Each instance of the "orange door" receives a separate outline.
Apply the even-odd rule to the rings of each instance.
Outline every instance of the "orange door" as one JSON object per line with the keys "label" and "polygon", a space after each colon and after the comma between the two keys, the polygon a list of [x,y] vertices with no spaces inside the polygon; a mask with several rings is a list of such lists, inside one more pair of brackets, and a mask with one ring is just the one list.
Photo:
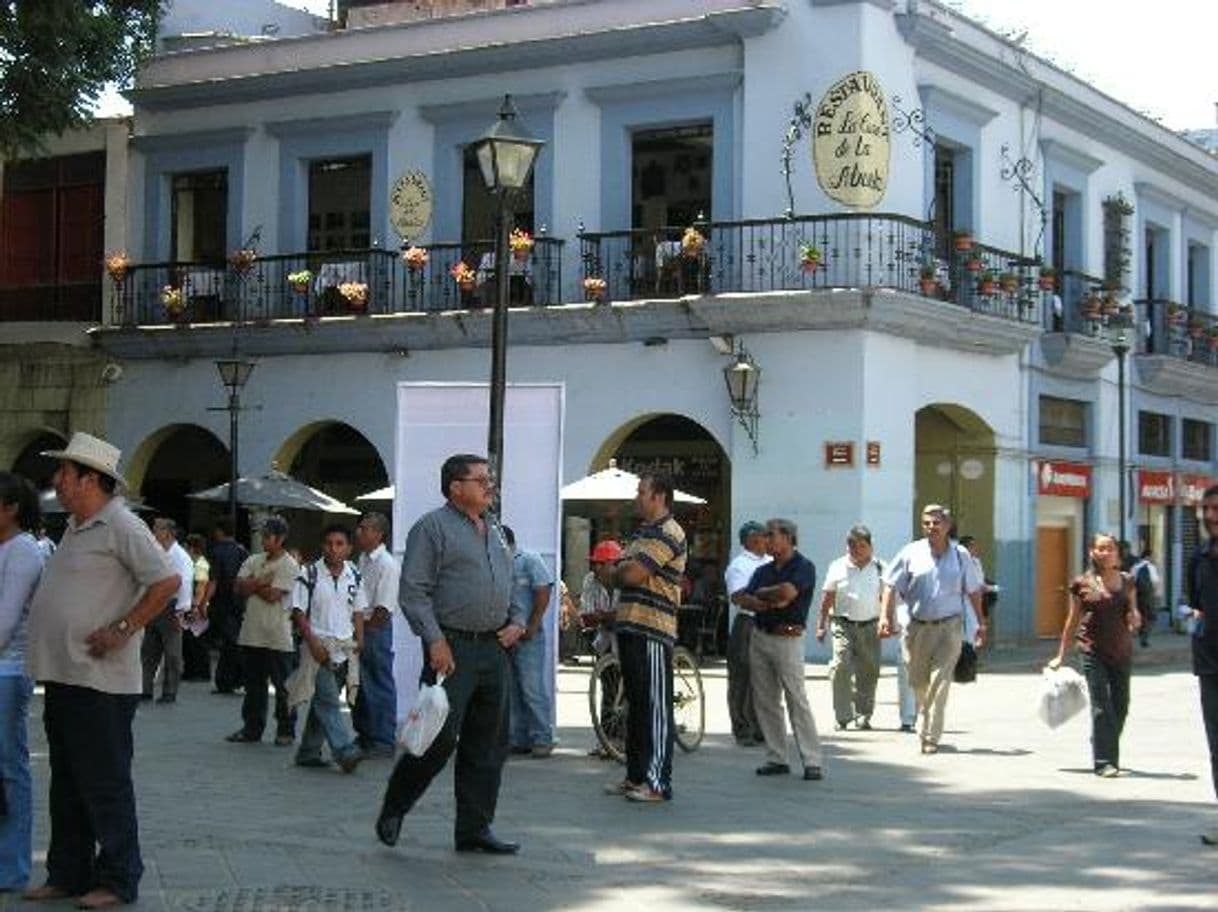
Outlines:
{"label": "orange door", "polygon": [[1043,637],[1056,637],[1060,635],[1068,611],[1069,539],[1069,529],[1057,527],[1039,527],[1037,531],[1037,580],[1036,635]]}

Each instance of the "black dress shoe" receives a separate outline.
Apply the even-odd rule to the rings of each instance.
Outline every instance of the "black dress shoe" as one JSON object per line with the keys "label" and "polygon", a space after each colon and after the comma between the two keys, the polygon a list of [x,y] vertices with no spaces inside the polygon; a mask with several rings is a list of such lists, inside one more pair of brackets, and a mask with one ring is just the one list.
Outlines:
{"label": "black dress shoe", "polygon": [[790,768],[788,764],[769,761],[756,769],[756,774],[760,776],[786,775],[790,773]]}
{"label": "black dress shoe", "polygon": [[403,815],[391,813],[383,808],[375,824],[376,835],[379,841],[385,845],[391,847],[395,846],[398,840],[403,820]]}
{"label": "black dress shoe", "polygon": [[803,779],[806,781],[819,781],[823,779],[824,775],[821,767],[817,766],[808,766],[804,768]]}
{"label": "black dress shoe", "polygon": [[520,851],[520,843],[500,841],[489,829],[474,837],[457,840],[455,846],[457,852],[480,852],[499,855],[514,855]]}

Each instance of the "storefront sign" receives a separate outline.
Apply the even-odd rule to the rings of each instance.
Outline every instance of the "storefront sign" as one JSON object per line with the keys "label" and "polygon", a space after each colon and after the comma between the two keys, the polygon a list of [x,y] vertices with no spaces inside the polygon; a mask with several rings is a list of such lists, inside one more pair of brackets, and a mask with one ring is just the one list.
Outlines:
{"label": "storefront sign", "polygon": [[884,197],[889,177],[891,146],[887,99],[876,77],[869,72],[857,71],[846,76],[830,87],[821,100],[816,111],[812,144],[814,167],[819,185],[828,197],[848,207],[866,209],[876,206]]}
{"label": "storefront sign", "polygon": [[1202,475],[1182,473],[1178,477],[1177,493],[1178,501],[1181,505],[1196,506],[1201,502],[1204,491],[1208,488],[1218,483],[1218,479]]}
{"label": "storefront sign", "polygon": [[866,465],[870,467],[879,467],[881,464],[881,444],[877,441],[868,441],[866,444]]}
{"label": "storefront sign", "polygon": [[1137,483],[1138,501],[1147,504],[1171,504],[1174,500],[1174,477],[1172,472],[1162,471],[1139,470],[1137,474]]}
{"label": "storefront sign", "polygon": [[1038,473],[1038,494],[1042,496],[1055,496],[1081,498],[1089,498],[1090,492],[1092,469],[1089,465],[1045,460],[1040,462]]}
{"label": "storefront sign", "polygon": [[403,174],[395,183],[390,193],[389,202],[389,217],[394,229],[404,241],[409,242],[419,238],[430,223],[433,210],[433,195],[431,187],[426,177],[420,169],[414,169]]}
{"label": "storefront sign", "polygon": [[825,466],[829,468],[840,467],[852,467],[854,463],[854,442],[825,442]]}

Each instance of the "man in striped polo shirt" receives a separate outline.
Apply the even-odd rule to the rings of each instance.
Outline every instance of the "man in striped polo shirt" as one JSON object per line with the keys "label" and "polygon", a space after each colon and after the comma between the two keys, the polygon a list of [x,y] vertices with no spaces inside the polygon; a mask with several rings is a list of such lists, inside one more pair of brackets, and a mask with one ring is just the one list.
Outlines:
{"label": "man in striped polo shirt", "polygon": [[681,595],[680,582],[686,565],[686,541],[684,531],[672,517],[673,485],[670,478],[655,474],[640,476],[635,504],[642,522],[615,574],[620,588],[615,627],[623,682],[628,708],[626,741],[627,773],[623,782],[611,784],[606,790],[636,802],[655,803],[671,799],[671,764],[674,739],[672,659],[677,630],[677,610]]}

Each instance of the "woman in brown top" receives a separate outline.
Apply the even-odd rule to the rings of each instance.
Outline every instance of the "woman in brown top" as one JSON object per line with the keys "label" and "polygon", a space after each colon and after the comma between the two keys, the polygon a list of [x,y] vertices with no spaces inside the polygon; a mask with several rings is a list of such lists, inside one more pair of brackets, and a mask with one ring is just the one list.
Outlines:
{"label": "woman in brown top", "polygon": [[1082,669],[1088,683],[1093,721],[1093,758],[1095,774],[1107,778],[1119,776],[1119,740],[1127,714],[1133,645],[1132,634],[1140,624],[1133,578],[1120,570],[1119,548],[1114,536],[1098,532],[1091,540],[1090,569],[1072,582],[1070,607],[1056,657],[1049,664],[1050,669],[1059,667],[1077,633],[1077,642],[1082,655]]}

